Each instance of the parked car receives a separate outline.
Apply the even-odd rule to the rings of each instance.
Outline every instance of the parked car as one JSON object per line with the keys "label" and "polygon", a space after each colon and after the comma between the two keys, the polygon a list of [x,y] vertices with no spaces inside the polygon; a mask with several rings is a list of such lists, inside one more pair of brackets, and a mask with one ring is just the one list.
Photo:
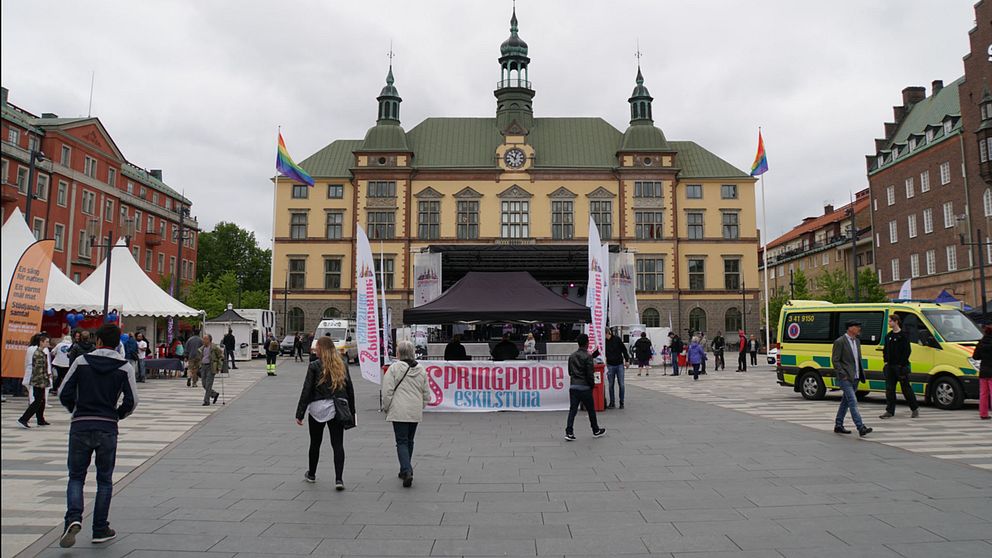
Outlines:
{"label": "parked car", "polygon": [[772,365],[776,365],[776,359],[779,352],[779,348],[773,348],[768,351],[766,355],[768,364]]}
{"label": "parked car", "polygon": [[294,351],[295,336],[289,335],[284,337],[280,344],[280,355],[292,355]]}

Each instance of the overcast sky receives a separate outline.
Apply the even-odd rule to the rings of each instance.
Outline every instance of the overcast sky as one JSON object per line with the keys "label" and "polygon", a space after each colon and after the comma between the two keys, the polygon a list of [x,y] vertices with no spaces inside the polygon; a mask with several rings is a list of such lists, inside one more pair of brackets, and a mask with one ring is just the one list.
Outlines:
{"label": "overcast sky", "polygon": [[[290,1],[1,1],[0,12],[0,70],[11,102],[36,114],[51,111],[65,117],[86,115],[92,71],[96,73],[92,113],[100,118],[128,160],[145,168],[163,168],[166,182],[193,200],[193,212],[205,230],[225,219],[253,229],[265,246],[271,234],[271,185],[279,124],[292,155],[298,162],[337,138],[361,138],[376,119],[376,96],[384,83],[390,40],[395,51],[394,74],[403,102],[400,115],[407,131],[430,116],[494,116],[499,44],[507,37],[511,1],[294,0]],[[753,160],[758,126],[762,126],[771,170],[766,175],[769,235],[778,237],[806,216],[821,214],[824,202],[844,203],[850,192],[867,187],[865,159],[905,87],[942,79],[946,84],[961,76],[974,16],[972,0],[833,1],[666,1],[519,0],[520,35],[530,46],[535,116],[601,116],[622,131],[629,119],[627,100],[636,76],[635,45],[639,39],[646,84],[654,97],[653,117],[670,140],[692,140],[746,171]]]}

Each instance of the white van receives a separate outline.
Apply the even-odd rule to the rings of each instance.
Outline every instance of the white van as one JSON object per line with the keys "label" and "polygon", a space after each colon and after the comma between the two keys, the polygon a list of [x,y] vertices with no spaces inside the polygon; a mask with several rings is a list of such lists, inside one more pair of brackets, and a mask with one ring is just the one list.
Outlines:
{"label": "white van", "polygon": [[322,337],[329,335],[345,362],[358,362],[358,355],[354,322],[343,320],[321,320],[316,328],[311,345],[311,353],[316,349],[316,340]]}

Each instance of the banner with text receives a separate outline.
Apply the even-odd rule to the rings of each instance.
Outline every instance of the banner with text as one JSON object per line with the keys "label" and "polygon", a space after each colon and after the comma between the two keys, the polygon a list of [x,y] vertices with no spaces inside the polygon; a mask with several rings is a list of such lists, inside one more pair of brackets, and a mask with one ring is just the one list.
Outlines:
{"label": "banner with text", "polygon": [[635,258],[633,253],[627,252],[622,252],[611,255],[611,262],[609,296],[609,321],[611,326],[632,325],[640,323],[636,297],[635,268]]}
{"label": "banner with text", "polygon": [[3,377],[24,378],[25,355],[32,336],[39,332],[45,305],[55,240],[43,240],[31,244],[20,257],[15,268],[8,290],[3,318],[2,341],[2,373]]}
{"label": "banner with text", "polygon": [[381,348],[377,301],[377,294],[374,259],[367,236],[363,228],[359,225],[356,258],[356,290],[357,294],[356,329],[358,356],[363,378],[377,384],[381,384],[380,352]]}
{"label": "banner with text", "polygon": [[586,293],[586,304],[591,310],[591,322],[585,326],[585,332],[589,337],[588,351],[592,353],[603,347],[606,321],[605,296],[603,275],[607,270],[608,263],[602,261],[603,251],[598,230],[592,217],[590,215],[588,238],[588,279]]}
{"label": "banner with text", "polygon": [[415,253],[414,258],[414,306],[420,306],[436,299],[441,293],[441,253]]}
{"label": "banner with text", "polygon": [[525,411],[560,411],[569,409],[569,384],[565,362],[549,361],[419,361],[426,371],[431,398],[425,410],[436,411],[483,412],[508,410]]}

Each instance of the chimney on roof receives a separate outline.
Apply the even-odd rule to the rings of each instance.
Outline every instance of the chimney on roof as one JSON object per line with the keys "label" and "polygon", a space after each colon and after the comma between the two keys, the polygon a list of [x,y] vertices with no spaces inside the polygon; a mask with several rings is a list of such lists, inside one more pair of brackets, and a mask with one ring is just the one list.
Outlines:
{"label": "chimney on roof", "polygon": [[824,215],[828,215],[834,212],[834,206],[831,204],[826,204],[824,207]]}
{"label": "chimney on roof", "polygon": [[163,174],[161,169],[150,169],[148,172],[150,175],[160,181],[164,180],[163,179]]}
{"label": "chimney on roof", "polygon": [[3,106],[6,106],[8,101],[8,94],[9,90],[5,87],[0,87],[0,103],[1,101]]}
{"label": "chimney on roof", "polygon": [[43,119],[53,119],[58,118],[58,114],[46,112],[41,115]]}
{"label": "chimney on roof", "polygon": [[[898,128],[898,124],[905,115],[905,111],[904,107],[894,107],[893,109],[895,114],[896,122],[887,122],[883,124],[884,128],[884,134],[886,139],[891,138],[895,132]],[[900,109],[902,112],[900,115]]]}
{"label": "chimney on roof", "polygon": [[936,95],[938,92],[942,90],[943,86],[944,85],[942,80],[933,80],[932,83],[932,95]]}
{"label": "chimney on roof", "polygon": [[902,94],[903,105],[908,109],[909,109],[915,104],[925,99],[926,97],[926,92],[924,87],[920,86],[911,86],[903,89]]}

